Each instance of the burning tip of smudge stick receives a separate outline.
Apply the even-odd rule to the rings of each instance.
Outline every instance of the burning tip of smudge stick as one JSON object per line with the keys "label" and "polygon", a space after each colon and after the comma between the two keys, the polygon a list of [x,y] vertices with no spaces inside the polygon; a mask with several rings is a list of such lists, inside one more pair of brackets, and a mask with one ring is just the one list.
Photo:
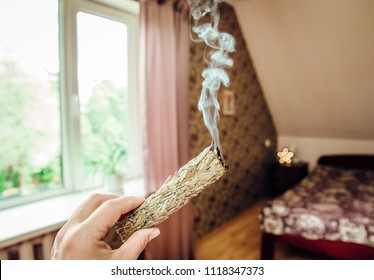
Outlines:
{"label": "burning tip of smudge stick", "polygon": [[[226,163],[223,157],[219,148],[217,147],[216,149],[217,157],[221,163],[223,167],[224,167],[226,171],[230,168],[229,167]],[[214,146],[212,143],[211,150],[214,151]]]}

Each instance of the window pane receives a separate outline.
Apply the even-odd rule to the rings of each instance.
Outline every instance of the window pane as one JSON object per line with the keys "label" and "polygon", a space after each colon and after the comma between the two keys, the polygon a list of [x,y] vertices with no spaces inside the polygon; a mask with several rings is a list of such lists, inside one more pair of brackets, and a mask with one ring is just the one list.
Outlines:
{"label": "window pane", "polygon": [[62,182],[60,128],[59,77],[58,18],[58,1],[46,0],[14,0],[10,1],[0,0],[0,144],[0,201],[15,196],[23,196],[49,189],[60,187]]}
{"label": "window pane", "polygon": [[81,142],[83,153],[85,169],[85,182],[91,186],[100,186],[115,175],[126,175],[126,163],[125,159],[128,151],[127,125],[127,97],[128,89],[127,70],[127,29],[125,24],[112,20],[85,13],[79,12],[77,16],[78,34],[78,76],[81,122]]}

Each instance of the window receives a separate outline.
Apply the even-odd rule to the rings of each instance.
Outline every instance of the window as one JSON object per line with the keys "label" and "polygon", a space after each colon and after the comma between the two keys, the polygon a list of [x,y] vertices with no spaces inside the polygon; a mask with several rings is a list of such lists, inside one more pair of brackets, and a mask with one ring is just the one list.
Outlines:
{"label": "window", "polygon": [[77,0],[16,0],[10,1],[0,0],[0,140],[0,208],[3,208],[63,193],[76,191],[108,185],[112,177],[136,178],[142,176],[142,154],[139,106],[137,91],[137,18],[138,3],[130,1],[103,0],[99,1]]}

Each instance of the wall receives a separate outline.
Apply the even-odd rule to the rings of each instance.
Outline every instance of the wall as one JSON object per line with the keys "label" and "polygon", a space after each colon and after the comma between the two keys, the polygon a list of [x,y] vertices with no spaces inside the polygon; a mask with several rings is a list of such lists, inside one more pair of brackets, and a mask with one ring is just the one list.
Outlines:
{"label": "wall", "polygon": [[307,137],[287,136],[281,135],[283,136],[278,136],[278,150],[280,150],[284,147],[295,147],[295,156],[300,160],[305,161],[309,163],[309,170],[315,167],[318,159],[321,155],[344,154],[370,154],[374,155],[374,141],[365,140],[349,139],[323,138],[311,137]]}
{"label": "wall", "polygon": [[[250,206],[265,194],[269,178],[269,167],[274,161],[276,149],[276,133],[271,116],[251,60],[234,11],[232,7],[226,4],[220,4],[221,19],[219,29],[235,36],[237,52],[231,55],[234,60],[234,67],[228,70],[231,81],[230,90],[234,90],[236,97],[236,114],[232,116],[221,116],[221,120],[219,125],[221,142],[224,156],[230,168],[226,175],[217,182],[201,193],[198,197],[193,200],[194,212],[194,233],[197,240],[226,222]],[[201,73],[207,66],[203,59],[206,49],[205,44],[191,42],[190,53],[190,143],[191,157],[195,156],[211,143],[210,135],[204,125],[202,115],[197,109],[197,105],[200,94],[202,80]],[[268,138],[271,142],[271,146],[267,148],[263,143]]]}
{"label": "wall", "polygon": [[361,141],[374,141],[374,78],[374,0],[301,0],[297,1],[277,0],[273,1],[261,0],[232,0],[246,41],[249,46],[259,78],[279,135],[313,138],[327,138],[332,143],[337,139],[355,139]]}

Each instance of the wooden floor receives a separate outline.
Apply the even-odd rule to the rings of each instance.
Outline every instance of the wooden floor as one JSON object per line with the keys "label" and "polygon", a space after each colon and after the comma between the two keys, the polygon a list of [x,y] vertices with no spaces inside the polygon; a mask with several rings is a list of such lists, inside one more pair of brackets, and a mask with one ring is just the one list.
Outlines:
{"label": "wooden floor", "polygon": [[[202,239],[198,240],[195,245],[195,259],[200,260],[255,260],[260,258],[260,234],[258,214],[258,210],[265,202],[261,201],[228,223],[208,235]],[[275,251],[275,259],[283,260],[302,259],[310,260],[311,259],[324,259],[324,257],[319,255],[313,254],[302,250],[277,243]]]}

